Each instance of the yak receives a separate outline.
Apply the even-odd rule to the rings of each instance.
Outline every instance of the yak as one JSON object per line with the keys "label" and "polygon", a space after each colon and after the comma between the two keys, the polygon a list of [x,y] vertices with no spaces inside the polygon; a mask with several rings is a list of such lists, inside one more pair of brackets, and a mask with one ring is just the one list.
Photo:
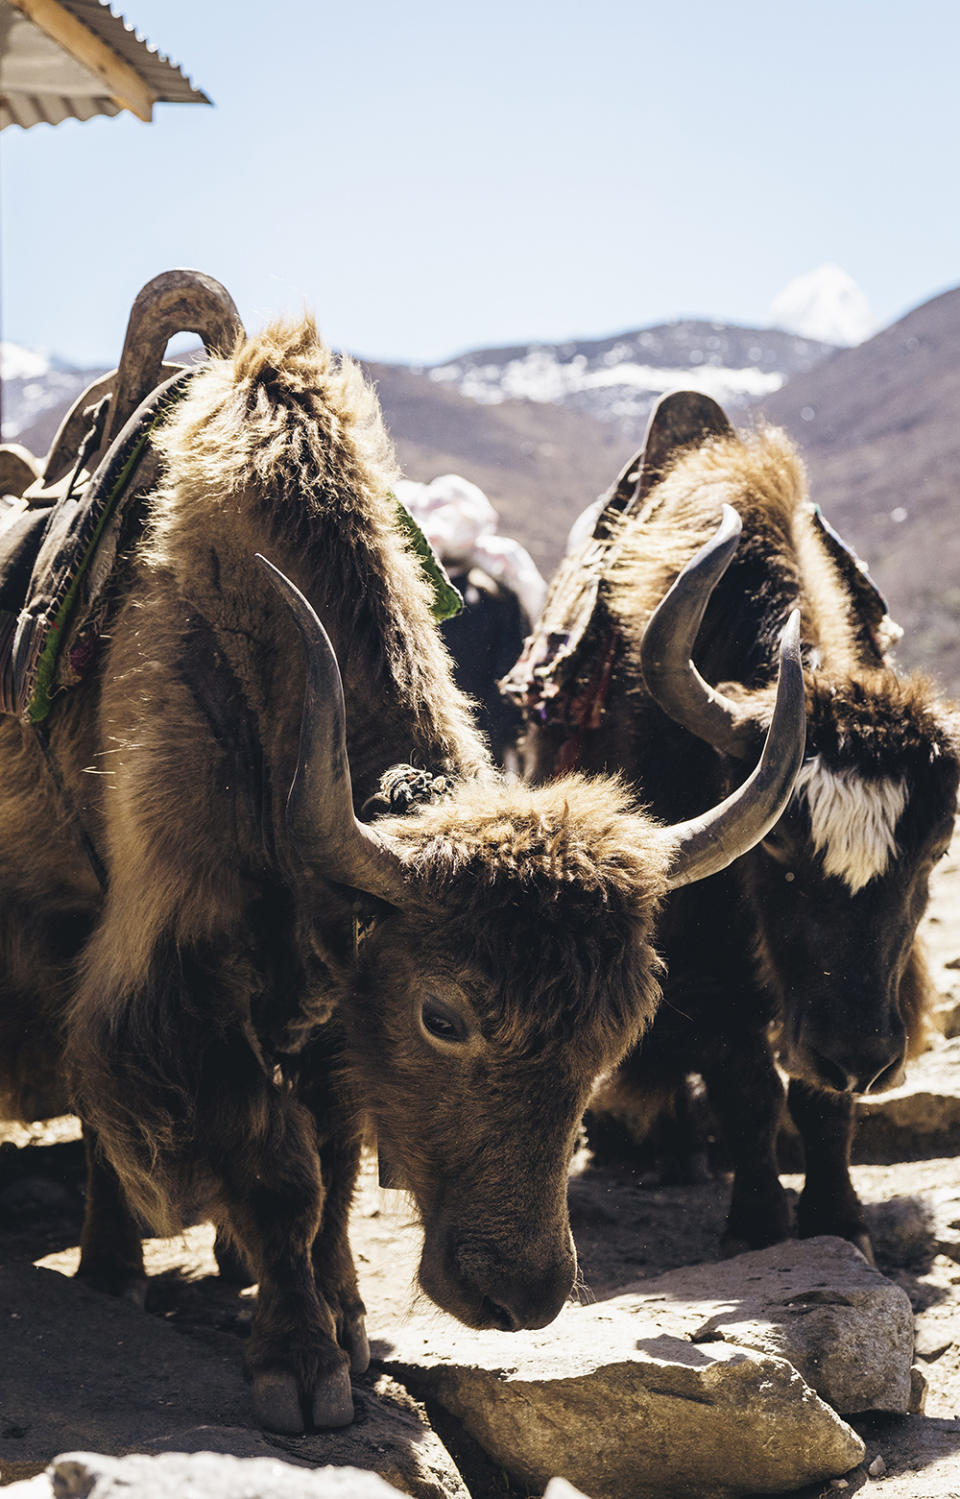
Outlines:
{"label": "yak", "polygon": [[[928,875],[951,841],[959,773],[958,717],[927,678],[897,672],[887,654],[895,629],[869,576],[809,501],[802,461],[783,433],[763,426],[738,436],[717,403],[694,392],[666,396],[651,419],[644,450],[628,463],[591,533],[560,568],[537,630],[504,686],[525,705],[525,773],[542,785],[561,769],[622,774],[667,819],[684,817],[701,797],[719,796],[741,777],[766,717],[777,639],[790,610],[800,608],[807,718],[805,757],[793,796],[779,822],[753,850],[729,869],[670,897],[661,919],[660,941],[667,965],[666,990],[652,1028],[598,1092],[591,1111],[598,1148],[635,1150],[683,1095],[684,1078],[700,1073],[733,1169],[732,1199],[723,1241],[728,1252],[778,1241],[794,1227],[777,1169],[777,1137],[784,1097],[774,1054],[788,1076],[788,1107],[803,1142],[806,1176],[795,1223],[801,1235],[838,1234],[871,1251],[849,1167],[855,1096],[896,1085],[908,1053],[923,1046],[930,983],[916,929],[928,901]],[[698,549],[715,530],[725,506],[734,507],[725,528],[733,560],[710,594],[689,587],[699,568],[717,577],[723,546],[697,560]]]}
{"label": "yak", "polygon": [[648,816],[617,780],[572,775],[540,789],[507,782],[494,768],[433,619],[434,586],[391,489],[395,468],[374,395],[350,360],[331,355],[309,317],[240,341],[193,372],[151,436],[160,466],[130,544],[118,554],[110,612],[85,673],[53,699],[42,740],[16,715],[0,721],[0,1081],[9,1112],[23,1118],[60,1093],[83,1119],[91,1176],[79,1274],[119,1295],[142,1286],[141,1226],[168,1233],[189,1214],[211,1217],[260,1284],[246,1360],[258,1420],[281,1432],[347,1424],[353,1416],[349,1376],[370,1358],[346,1227],[362,1141],[373,1134],[392,1180],[411,1194],[425,1231],[419,1279],[429,1297],[470,1326],[511,1330],[547,1325],[572,1289],[576,1265],[566,1206],[567,1169],[592,1083],[634,1045],[656,1010],[660,964],[652,939],[663,894],[734,859],[778,818],[799,765],[804,703],[795,641],[784,644],[781,701],[763,757],[747,785],[709,813],[669,826]]}

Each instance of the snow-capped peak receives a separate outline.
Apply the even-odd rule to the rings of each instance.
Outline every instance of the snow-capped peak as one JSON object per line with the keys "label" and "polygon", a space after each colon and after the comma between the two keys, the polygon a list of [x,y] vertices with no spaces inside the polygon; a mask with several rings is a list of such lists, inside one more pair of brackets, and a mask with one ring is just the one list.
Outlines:
{"label": "snow-capped peak", "polygon": [[[32,350],[4,340],[0,345],[0,378],[2,382],[2,436],[4,441],[21,440],[21,434],[28,434],[47,412],[55,410],[61,411],[77,397],[96,376],[103,373],[103,369],[89,370],[76,369],[44,351]],[[52,433],[45,430],[42,434],[31,434],[30,441],[45,445]]]}
{"label": "snow-capped peak", "polygon": [[862,342],[877,331],[878,324],[865,296],[850,276],[840,266],[829,264],[794,279],[774,298],[768,311],[771,326],[837,345],[853,346]]}
{"label": "snow-capped peak", "polygon": [[42,378],[50,371],[51,361],[47,356],[6,341],[0,341],[0,377],[5,381],[17,379],[25,380]]}

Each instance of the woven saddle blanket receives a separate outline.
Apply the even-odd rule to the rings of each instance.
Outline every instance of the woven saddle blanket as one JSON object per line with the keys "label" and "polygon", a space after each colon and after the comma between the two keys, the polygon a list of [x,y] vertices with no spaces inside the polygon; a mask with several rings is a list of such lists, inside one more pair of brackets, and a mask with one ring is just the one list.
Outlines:
{"label": "woven saddle blanket", "polygon": [[53,496],[40,492],[34,504],[29,489],[0,530],[0,712],[16,716],[24,724],[39,724],[47,717],[56,695],[85,678],[95,659],[101,636],[120,599],[115,585],[118,563],[142,527],[142,500],[156,478],[157,460],[150,443],[151,434],[185,392],[194,370],[183,369],[160,384],[132,415],[91,475],[84,475],[84,461],[97,447],[106,409],[104,403],[91,409],[92,425],[68,482]]}
{"label": "woven saddle blanket", "polygon": [[[25,726],[42,724],[59,694],[82,681],[96,660],[100,640],[121,599],[122,562],[138,539],[144,520],[144,500],[155,484],[159,465],[150,437],[188,389],[196,368],[185,368],[170,376],[149,395],[130,418],[90,476],[83,470],[88,454],[97,450],[107,408],[104,401],[90,410],[92,424],[69,481],[46,493],[41,486],[37,502],[31,504],[30,489],[0,529],[0,712],[17,717]],[[397,521],[432,588],[434,617],[441,621],[460,611],[463,601],[419,526],[395,495]]]}
{"label": "woven saddle blanket", "polygon": [[[501,692],[519,706],[529,721],[566,728],[570,733],[561,762],[564,769],[575,766],[579,733],[597,726],[605,711],[606,693],[619,644],[619,632],[607,607],[609,579],[616,560],[620,525],[629,519],[642,521],[652,491],[643,487],[643,452],[628,464],[613,487],[598,505],[592,531],[563,563],[553,581],[541,617],[526,641],[520,658],[500,684]],[[862,561],[825,518],[818,505],[809,506],[811,520],[852,601],[855,632],[865,660],[876,666],[889,664],[889,651],[904,632],[889,615],[887,602]]]}

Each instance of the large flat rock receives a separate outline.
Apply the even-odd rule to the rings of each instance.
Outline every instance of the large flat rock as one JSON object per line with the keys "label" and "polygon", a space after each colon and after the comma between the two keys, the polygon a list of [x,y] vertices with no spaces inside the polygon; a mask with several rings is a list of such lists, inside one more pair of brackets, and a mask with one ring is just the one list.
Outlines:
{"label": "large flat rock", "polygon": [[347,1465],[381,1474],[400,1490],[421,1499],[466,1499],[466,1491],[455,1465],[412,1397],[386,1378],[355,1385],[356,1424],[348,1429],[293,1438],[261,1434],[253,1425],[251,1405],[240,1367],[241,1341],[227,1338],[225,1351],[178,1332],[127,1303],[102,1296],[57,1273],[27,1265],[0,1267],[0,1485],[37,1474],[59,1454],[77,1449],[116,1455],[165,1449],[181,1452],[208,1450],[241,1457],[265,1456],[302,1466]]}
{"label": "large flat rock", "polygon": [[175,1429],[202,1423],[241,1427],[250,1421],[250,1407],[238,1360],[182,1337],[129,1304],[100,1295],[56,1273],[24,1264],[0,1267],[0,1402],[4,1438],[0,1447],[0,1482],[35,1473],[59,1453],[80,1447],[116,1453],[134,1449]]}
{"label": "large flat rock", "polygon": [[[42,1474],[10,1484],[5,1491],[9,1499],[129,1499],[132,1490],[138,1499],[390,1499],[402,1492],[372,1473],[355,1468],[326,1466],[310,1470],[296,1469],[273,1458],[224,1456],[212,1451],[200,1451],[191,1457],[171,1454],[158,1457],[131,1455],[119,1458],[89,1453],[62,1454]],[[564,1479],[554,1477],[547,1487],[543,1499],[587,1499]]]}
{"label": "large flat rock", "polygon": [[852,1244],[837,1238],[826,1237],[802,1241],[790,1241],[714,1264],[698,1264],[637,1284],[636,1292],[616,1297],[605,1305],[627,1311],[641,1322],[696,1343],[722,1341],[787,1359],[817,1393],[841,1415],[873,1411],[904,1413],[909,1412],[915,1324],[907,1293],[871,1267]]}
{"label": "large flat rock", "polygon": [[418,1393],[438,1402],[514,1481],[538,1490],[559,1473],[593,1499],[666,1499],[671,1496],[723,1499],[761,1492],[785,1492],[845,1473],[861,1460],[865,1446],[858,1435],[827,1405],[784,1358],[718,1341],[696,1344],[668,1333],[621,1304],[567,1308],[549,1329],[515,1334],[472,1333],[445,1319],[412,1317],[388,1346],[380,1342],[375,1349],[387,1367]]}

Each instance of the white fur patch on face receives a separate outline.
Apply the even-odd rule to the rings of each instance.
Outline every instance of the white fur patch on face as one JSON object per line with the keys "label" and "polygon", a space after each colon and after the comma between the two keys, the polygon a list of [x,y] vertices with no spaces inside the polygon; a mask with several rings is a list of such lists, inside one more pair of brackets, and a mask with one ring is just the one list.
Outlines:
{"label": "white fur patch on face", "polygon": [[902,778],[865,779],[852,769],[833,771],[824,766],[819,755],[803,764],[798,777],[794,796],[805,796],[810,816],[813,844],[823,855],[824,872],[844,880],[853,893],[887,870],[890,860],[897,852],[895,830],[907,800],[906,784]]}

